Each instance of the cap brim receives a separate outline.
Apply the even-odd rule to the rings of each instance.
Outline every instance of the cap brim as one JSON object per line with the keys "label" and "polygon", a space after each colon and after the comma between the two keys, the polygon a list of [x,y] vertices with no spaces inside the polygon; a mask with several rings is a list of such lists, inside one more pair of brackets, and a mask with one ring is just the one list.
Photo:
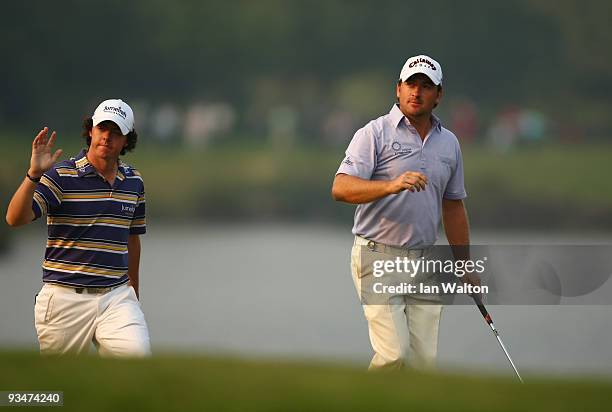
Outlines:
{"label": "cap brim", "polygon": [[411,77],[416,74],[423,74],[427,76],[434,84],[434,85],[438,86],[442,83],[441,81],[437,81],[430,76],[430,74],[425,71],[421,70],[415,70],[410,72],[405,75],[405,78],[400,77],[400,80],[404,82]]}
{"label": "cap brim", "polygon": [[131,131],[130,129],[123,121],[119,116],[108,115],[108,116],[103,115],[101,116],[96,116],[92,118],[93,122],[93,126],[95,126],[99,124],[104,121],[110,121],[114,123],[118,126],[121,131],[123,135],[127,135]]}

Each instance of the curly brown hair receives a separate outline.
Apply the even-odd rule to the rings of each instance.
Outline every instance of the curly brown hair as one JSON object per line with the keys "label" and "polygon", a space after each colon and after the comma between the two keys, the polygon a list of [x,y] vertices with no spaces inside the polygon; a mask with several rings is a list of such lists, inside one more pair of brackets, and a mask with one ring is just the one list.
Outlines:
{"label": "curly brown hair", "polygon": [[[125,155],[127,151],[132,151],[135,147],[137,142],[138,136],[136,130],[134,129],[126,135],[127,139],[127,144],[120,153],[121,155]],[[90,117],[85,118],[83,122],[82,135],[86,140],[87,146],[89,147],[91,143],[91,138],[90,133],[93,127],[93,119]]]}

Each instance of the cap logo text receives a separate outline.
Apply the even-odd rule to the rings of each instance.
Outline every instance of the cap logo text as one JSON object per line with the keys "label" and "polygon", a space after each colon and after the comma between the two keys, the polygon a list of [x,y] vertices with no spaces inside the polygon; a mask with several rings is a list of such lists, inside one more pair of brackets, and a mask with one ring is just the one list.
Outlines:
{"label": "cap logo text", "polygon": [[104,112],[110,112],[114,113],[118,115],[124,119],[126,119],[126,112],[121,109],[121,108],[110,106],[105,106],[104,108]]}
{"label": "cap logo text", "polygon": [[428,65],[431,69],[431,70],[435,71],[437,70],[435,66],[430,60],[423,58],[419,58],[414,60],[409,64],[409,68],[412,68],[418,64],[421,63]]}

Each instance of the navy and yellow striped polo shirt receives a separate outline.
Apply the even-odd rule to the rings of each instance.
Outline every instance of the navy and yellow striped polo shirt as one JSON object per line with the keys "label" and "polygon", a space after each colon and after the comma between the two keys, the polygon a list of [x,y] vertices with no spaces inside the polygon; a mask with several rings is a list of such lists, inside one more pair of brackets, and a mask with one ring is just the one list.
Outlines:
{"label": "navy and yellow striped polo shirt", "polygon": [[118,285],[128,281],[128,238],[130,234],[142,234],[146,233],[145,212],[145,197],[143,181],[138,171],[122,162],[119,163],[118,171],[113,187],[102,177],[89,162],[85,150],[74,158],[58,163],[43,175],[35,190],[32,207],[36,218],[47,215],[48,237],[43,265],[43,282],[57,283],[75,286],[92,287],[106,287]]}

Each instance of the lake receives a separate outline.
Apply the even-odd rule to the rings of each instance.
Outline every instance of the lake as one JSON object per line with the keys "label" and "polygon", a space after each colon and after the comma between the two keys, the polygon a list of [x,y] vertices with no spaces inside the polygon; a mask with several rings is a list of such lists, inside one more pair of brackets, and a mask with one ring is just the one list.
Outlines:
{"label": "lake", "polygon": [[[301,358],[355,363],[366,368],[372,354],[365,320],[350,276],[349,256],[352,239],[349,228],[299,224],[205,225],[189,226],[150,222],[148,234],[142,237],[141,286],[141,301],[149,325],[154,352],[195,352],[256,357]],[[489,310],[502,337],[520,371],[554,374],[595,374],[612,375],[612,306],[490,306]],[[17,230],[11,250],[0,259],[0,347],[36,348],[37,344],[33,321],[34,296],[41,284],[41,263],[46,232],[41,224],[36,227]],[[492,371],[507,375],[512,372],[494,337],[475,306],[446,306],[443,313],[440,334],[439,365],[442,370]],[[472,235],[474,243],[499,242],[517,243],[552,242],[612,243],[611,236],[594,235],[523,233],[506,234],[477,232]]]}

